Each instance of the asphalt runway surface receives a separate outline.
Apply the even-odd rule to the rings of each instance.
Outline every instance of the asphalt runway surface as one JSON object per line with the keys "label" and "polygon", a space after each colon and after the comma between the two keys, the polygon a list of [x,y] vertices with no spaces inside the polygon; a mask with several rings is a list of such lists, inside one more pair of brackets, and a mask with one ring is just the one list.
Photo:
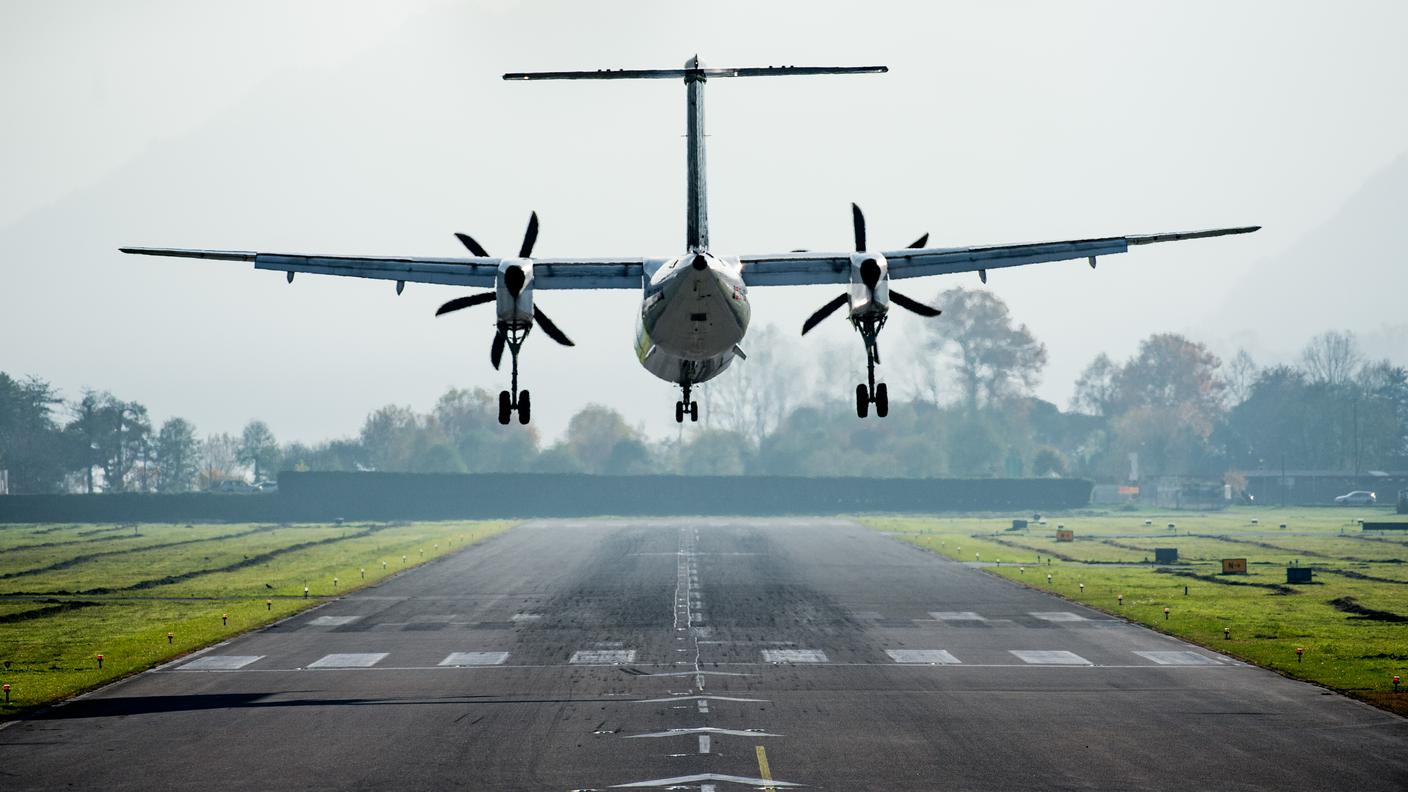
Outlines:
{"label": "asphalt runway surface", "polygon": [[501,790],[677,789],[976,790],[1408,790],[1408,720],[967,568],[839,519],[698,519],[537,521],[269,628],[248,634],[0,730],[0,789],[346,790],[350,789]]}

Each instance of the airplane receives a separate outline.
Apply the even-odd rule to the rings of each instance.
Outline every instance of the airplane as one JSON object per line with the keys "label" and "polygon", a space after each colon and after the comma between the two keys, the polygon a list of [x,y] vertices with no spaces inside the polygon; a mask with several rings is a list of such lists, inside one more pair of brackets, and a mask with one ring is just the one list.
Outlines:
{"label": "airplane", "polygon": [[717,377],[737,358],[747,358],[741,347],[751,316],[748,294],[750,287],[828,284],[844,285],[846,290],[812,314],[802,326],[803,335],[844,305],[853,328],[861,334],[867,360],[867,382],[856,385],[856,414],[864,419],[873,404],[877,418],[889,413],[887,385],[876,382],[878,338],[892,304],[928,318],[941,312],[890,288],[890,280],[977,271],[983,284],[993,269],[1085,258],[1094,269],[1098,257],[1126,252],[1130,246],[1249,233],[1260,229],[1256,226],[1033,243],[941,248],[929,247],[927,233],[903,250],[875,249],[868,244],[862,210],[851,204],[855,252],[793,252],[736,256],[716,254],[709,241],[704,124],[704,86],[711,79],[773,76],[886,73],[886,66],[717,68],[703,65],[696,54],[678,69],[523,72],[502,75],[507,81],[682,79],[686,89],[686,161],[687,199],[685,253],[676,256],[581,259],[531,257],[540,226],[533,212],[517,257],[493,257],[470,235],[455,234],[473,256],[467,258],[375,257],[139,247],[121,247],[123,253],[252,262],[257,269],[285,272],[289,284],[300,273],[394,280],[398,296],[408,282],[490,289],[441,304],[437,316],[493,301],[497,307],[496,328],[489,357],[497,370],[506,346],[512,358],[511,386],[499,394],[498,421],[506,426],[514,414],[524,426],[531,419],[531,395],[518,387],[519,353],[535,325],[560,345],[574,344],[534,302],[534,290],[577,289],[637,289],[642,295],[636,316],[635,352],[644,369],[682,389],[674,408],[676,422],[698,421],[698,403],[692,399],[693,387]]}

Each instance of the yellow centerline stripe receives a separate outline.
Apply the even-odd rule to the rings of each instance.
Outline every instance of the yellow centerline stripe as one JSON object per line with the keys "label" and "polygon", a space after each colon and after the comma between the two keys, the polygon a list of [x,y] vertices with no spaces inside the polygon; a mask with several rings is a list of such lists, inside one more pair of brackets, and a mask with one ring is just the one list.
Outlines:
{"label": "yellow centerline stripe", "polygon": [[[760,776],[765,781],[773,781],[769,765],[764,746],[758,745],[755,747]],[[776,792],[776,788],[770,785],[764,787],[766,792]]]}

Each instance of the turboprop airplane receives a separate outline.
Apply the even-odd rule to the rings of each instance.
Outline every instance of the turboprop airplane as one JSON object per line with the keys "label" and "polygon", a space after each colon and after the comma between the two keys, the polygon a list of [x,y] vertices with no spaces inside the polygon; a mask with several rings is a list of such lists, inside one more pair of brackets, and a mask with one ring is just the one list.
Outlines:
{"label": "turboprop airplane", "polygon": [[867,244],[863,213],[852,204],[855,252],[797,252],[726,257],[711,250],[708,228],[704,124],[704,87],[712,79],[768,76],[885,73],[885,66],[716,68],[704,66],[695,55],[680,69],[505,73],[505,81],[682,79],[686,88],[687,203],[685,253],[676,256],[585,259],[531,257],[538,233],[538,217],[533,213],[517,257],[495,258],[468,234],[456,235],[473,256],[465,258],[374,257],[135,247],[121,248],[123,253],[253,262],[255,268],[285,272],[290,284],[298,272],[392,280],[399,295],[407,282],[493,289],[444,302],[436,316],[494,301],[498,319],[489,357],[497,370],[506,346],[512,359],[511,388],[499,393],[499,422],[507,425],[514,413],[522,425],[531,421],[530,391],[518,389],[519,355],[534,325],[559,344],[574,345],[534,302],[534,290],[579,289],[637,289],[643,294],[636,316],[636,357],[650,373],[681,388],[681,399],[675,403],[675,421],[698,421],[698,404],[692,398],[692,388],[721,374],[735,358],[746,358],[740,346],[750,321],[749,287],[838,283],[847,289],[806,319],[802,334],[845,305],[852,325],[861,335],[867,359],[867,382],[856,385],[857,415],[864,419],[873,405],[878,418],[889,413],[886,383],[877,383],[878,338],[892,304],[926,317],[938,317],[941,311],[891,289],[890,280],[976,271],[985,284],[992,269],[1085,258],[1093,269],[1099,256],[1126,252],[1130,246],[1254,232],[1259,226],[1036,243],[940,248],[928,247],[927,233],[903,250],[876,249]]}

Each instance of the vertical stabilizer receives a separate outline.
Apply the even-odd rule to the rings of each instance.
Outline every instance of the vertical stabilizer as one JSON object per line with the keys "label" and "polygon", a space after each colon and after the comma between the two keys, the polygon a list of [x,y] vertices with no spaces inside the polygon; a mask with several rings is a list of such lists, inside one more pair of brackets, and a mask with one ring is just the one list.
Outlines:
{"label": "vertical stabilizer", "polygon": [[685,64],[685,80],[687,92],[687,247],[690,252],[708,251],[708,228],[707,189],[704,117],[704,87],[707,79],[697,54]]}

